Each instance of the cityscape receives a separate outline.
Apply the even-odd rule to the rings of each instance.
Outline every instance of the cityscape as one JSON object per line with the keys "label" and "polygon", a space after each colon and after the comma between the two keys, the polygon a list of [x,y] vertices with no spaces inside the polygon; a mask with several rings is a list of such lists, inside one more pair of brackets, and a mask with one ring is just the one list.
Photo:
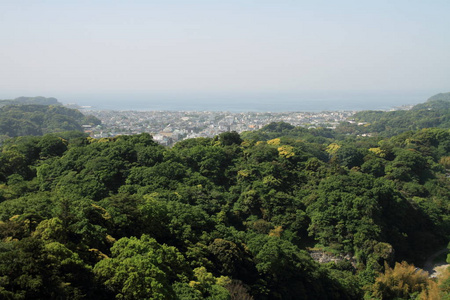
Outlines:
{"label": "cityscape", "polygon": [[[238,112],[186,111],[131,111],[95,110],[84,107],[83,112],[94,116],[102,121],[102,125],[94,127],[85,126],[85,131],[95,138],[105,138],[120,135],[132,135],[146,132],[152,134],[155,141],[163,145],[169,146],[181,140],[200,137],[212,137],[223,132],[232,131],[240,132],[257,130],[270,123],[282,121],[297,126],[303,126],[307,128],[325,127],[334,129],[339,122],[347,121],[352,122],[351,117],[358,111],[333,111],[311,112],[285,112],[281,113],[269,112]],[[401,106],[391,110],[408,109],[412,106]]]}

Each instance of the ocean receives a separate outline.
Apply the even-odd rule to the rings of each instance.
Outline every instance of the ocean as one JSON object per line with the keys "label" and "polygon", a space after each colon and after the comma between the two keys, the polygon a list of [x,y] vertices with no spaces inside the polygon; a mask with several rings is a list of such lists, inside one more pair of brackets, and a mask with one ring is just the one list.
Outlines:
{"label": "ocean", "polygon": [[199,95],[163,95],[115,95],[79,96],[62,103],[75,103],[82,106],[88,106],[96,110],[109,110],[162,111],[210,111],[251,112],[289,112],[298,111],[307,112],[357,110],[387,110],[397,107],[425,102],[433,94],[427,93],[357,93],[325,94],[281,94],[269,93],[267,94],[255,94],[239,95],[235,94]]}

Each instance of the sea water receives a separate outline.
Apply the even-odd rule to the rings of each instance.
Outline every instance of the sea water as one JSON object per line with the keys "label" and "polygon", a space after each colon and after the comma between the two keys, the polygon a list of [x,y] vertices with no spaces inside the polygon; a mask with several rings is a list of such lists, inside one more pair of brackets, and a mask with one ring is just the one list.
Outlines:
{"label": "sea water", "polygon": [[264,93],[256,94],[175,94],[154,94],[144,95],[133,94],[121,95],[115,94],[107,95],[79,96],[69,100],[73,103],[83,106],[89,106],[93,109],[102,110],[113,110],[160,111],[168,110],[173,111],[218,111],[245,112],[249,111],[258,112],[287,112],[300,111],[309,112],[355,110],[386,110],[405,105],[412,105],[426,101],[433,94],[427,93],[333,93],[327,94],[323,93],[309,94]]}

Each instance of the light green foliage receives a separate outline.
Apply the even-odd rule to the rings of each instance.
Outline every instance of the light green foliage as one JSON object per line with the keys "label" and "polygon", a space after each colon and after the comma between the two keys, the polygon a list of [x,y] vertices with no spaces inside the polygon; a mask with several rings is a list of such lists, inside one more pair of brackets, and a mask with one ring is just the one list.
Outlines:
{"label": "light green foliage", "polygon": [[63,227],[63,222],[58,218],[51,218],[43,221],[39,223],[32,235],[46,241],[54,241],[65,242],[67,232],[66,231],[67,229]]}
{"label": "light green foliage", "polygon": [[230,293],[221,285],[225,285],[231,282],[228,278],[222,276],[221,278],[215,278],[211,273],[207,272],[205,267],[194,268],[194,275],[197,281],[191,281],[189,284],[191,287],[201,291],[204,296],[203,300],[204,299],[230,300]]}
{"label": "light green foliage", "polygon": [[295,156],[294,149],[292,146],[288,145],[283,145],[285,146],[282,146],[277,149],[279,153],[280,156],[286,158],[290,158],[294,156]]}
{"label": "light green foliage", "polygon": [[183,257],[175,248],[160,244],[150,237],[144,235],[139,239],[134,237],[128,238],[123,238],[117,241],[111,249],[111,257],[100,261],[94,268],[94,272],[101,282],[109,289],[115,293],[117,299],[166,299],[174,297],[174,292],[171,285],[176,281],[181,281],[186,280],[185,270],[186,266]]}

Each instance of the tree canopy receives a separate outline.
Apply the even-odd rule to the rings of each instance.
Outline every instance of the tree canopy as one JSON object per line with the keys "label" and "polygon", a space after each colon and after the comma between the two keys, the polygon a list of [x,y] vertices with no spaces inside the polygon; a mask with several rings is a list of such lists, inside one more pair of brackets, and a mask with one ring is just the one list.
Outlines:
{"label": "tree canopy", "polygon": [[[435,281],[418,269],[427,257],[447,244],[450,236],[450,132],[448,128],[426,128],[406,132],[389,137],[368,137],[349,135],[326,129],[307,129],[283,123],[272,123],[257,131],[242,134],[227,132],[216,137],[185,140],[170,148],[157,144],[149,134],[93,139],[77,132],[15,137],[4,141],[0,154],[0,298],[15,299],[348,299],[434,299],[449,297],[448,274]],[[26,114],[29,107],[3,107],[6,112],[17,115]],[[42,113],[49,111],[60,112],[65,108],[39,107]]]}

